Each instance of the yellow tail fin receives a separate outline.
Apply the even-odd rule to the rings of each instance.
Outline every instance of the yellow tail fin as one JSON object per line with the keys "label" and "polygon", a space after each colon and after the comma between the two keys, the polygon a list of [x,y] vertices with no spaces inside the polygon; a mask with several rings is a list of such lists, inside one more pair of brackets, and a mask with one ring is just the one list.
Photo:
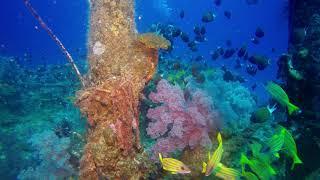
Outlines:
{"label": "yellow tail fin", "polygon": [[287,106],[288,112],[289,116],[290,115],[295,112],[299,110],[299,107],[298,107],[293,104],[289,102]]}
{"label": "yellow tail fin", "polygon": [[203,164],[202,169],[202,173],[205,173],[206,171],[207,165],[204,161]]}
{"label": "yellow tail fin", "polygon": [[293,160],[292,167],[291,165],[291,170],[293,170],[296,164],[302,164],[303,163],[300,158],[299,158],[297,154],[295,154]]}
{"label": "yellow tail fin", "polygon": [[159,159],[162,164],[163,160],[161,153],[159,153]]}
{"label": "yellow tail fin", "polygon": [[220,133],[218,133],[217,139],[220,145],[221,143],[222,145],[222,138]]}

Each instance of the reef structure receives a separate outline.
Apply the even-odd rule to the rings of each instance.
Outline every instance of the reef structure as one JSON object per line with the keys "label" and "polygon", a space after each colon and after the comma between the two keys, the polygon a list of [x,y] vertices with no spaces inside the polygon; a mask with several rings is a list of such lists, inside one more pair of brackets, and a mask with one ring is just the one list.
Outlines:
{"label": "reef structure", "polygon": [[157,67],[158,55],[158,48],[165,48],[170,46],[170,42],[155,34],[149,34],[146,36],[138,35],[136,31],[134,17],[134,0],[92,0],[90,5],[91,9],[90,22],[90,30],[88,46],[89,50],[89,71],[86,77],[86,86],[78,94],[77,104],[88,120],[89,128],[87,142],[80,166],[80,179],[138,179],[145,178],[150,171],[152,167],[140,145],[139,120],[139,114],[138,110],[140,93],[146,84],[152,77]]}
{"label": "reef structure", "polygon": [[287,178],[304,179],[302,178],[312,179],[311,177],[316,174],[319,177],[320,158],[317,153],[320,150],[319,139],[320,126],[318,124],[320,117],[320,62],[320,11],[319,9],[320,1],[314,0],[294,0],[290,2],[290,18],[289,24],[291,24],[290,29],[289,54],[281,56],[278,62],[279,66],[280,77],[283,79],[286,85],[285,88],[289,97],[295,101],[294,103],[301,108],[301,112],[298,114],[289,118],[289,122],[297,127],[300,132],[302,132],[297,141],[302,157],[304,163],[302,168],[297,168],[297,170],[289,174]]}

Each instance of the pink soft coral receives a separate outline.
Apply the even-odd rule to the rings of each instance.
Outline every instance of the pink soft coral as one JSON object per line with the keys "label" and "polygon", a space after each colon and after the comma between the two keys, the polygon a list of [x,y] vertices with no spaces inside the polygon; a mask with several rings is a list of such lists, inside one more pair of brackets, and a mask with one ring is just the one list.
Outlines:
{"label": "pink soft coral", "polygon": [[208,133],[216,127],[217,123],[217,114],[213,108],[213,105],[210,97],[206,95],[203,91],[197,89],[196,91],[190,92],[191,98],[187,100],[185,99],[183,90],[178,86],[171,85],[165,80],[160,80],[157,86],[157,92],[149,94],[149,99],[156,103],[161,103],[161,105],[155,108],[148,110],[147,117],[153,121],[148,124],[147,132],[149,136],[157,140],[157,141],[153,148],[154,152],[156,153],[160,152],[166,154],[178,150],[182,150],[188,146],[192,148],[198,145],[206,146],[207,145],[211,146],[211,142]]}

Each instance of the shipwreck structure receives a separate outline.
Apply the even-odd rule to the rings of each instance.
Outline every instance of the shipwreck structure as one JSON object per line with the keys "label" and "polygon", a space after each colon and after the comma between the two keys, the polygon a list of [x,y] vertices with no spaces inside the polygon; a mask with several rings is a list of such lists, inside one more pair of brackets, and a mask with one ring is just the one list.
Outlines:
{"label": "shipwreck structure", "polygon": [[290,14],[289,19],[290,25],[289,29],[291,33],[290,36],[290,42],[289,57],[280,59],[279,63],[285,62],[286,65],[283,71],[286,88],[288,94],[302,110],[300,114],[289,118],[289,122],[294,122],[301,131],[303,135],[298,138],[297,143],[301,148],[302,159],[304,159],[304,168],[300,168],[291,175],[292,178],[298,179],[302,179],[309,176],[309,179],[317,179],[315,176],[319,177],[320,158],[317,153],[320,149],[319,142],[319,136],[320,128],[318,124],[320,117],[320,63],[320,9],[319,11],[320,2],[316,0],[292,0],[290,3],[289,10]]}
{"label": "shipwreck structure", "polygon": [[88,47],[89,53],[89,71],[86,77],[86,85],[78,94],[77,104],[80,108],[83,114],[87,117],[90,127],[84,154],[81,161],[80,170],[80,179],[118,179],[122,178],[129,179],[137,179],[145,177],[152,168],[146,159],[147,155],[143,151],[140,144],[139,121],[139,114],[138,110],[140,93],[146,84],[152,77],[156,70],[158,57],[158,48],[168,48],[170,42],[155,34],[149,33],[138,35],[136,31],[134,16],[134,0],[91,0],[91,7],[89,41]]}

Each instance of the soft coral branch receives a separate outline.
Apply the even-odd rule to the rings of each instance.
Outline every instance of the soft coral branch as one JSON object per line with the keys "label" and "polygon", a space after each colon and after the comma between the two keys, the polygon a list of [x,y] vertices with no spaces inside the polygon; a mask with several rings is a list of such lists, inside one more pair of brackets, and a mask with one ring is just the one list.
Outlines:
{"label": "soft coral branch", "polygon": [[203,91],[197,89],[191,93],[191,99],[186,100],[183,91],[180,87],[171,85],[166,80],[162,80],[157,84],[157,93],[150,93],[149,98],[156,103],[161,103],[161,105],[155,108],[148,110],[147,117],[153,121],[149,123],[147,130],[148,135],[158,140],[153,148],[154,152],[169,153],[178,150],[182,150],[188,146],[192,148],[198,145],[211,145],[208,133],[216,127],[218,118],[210,97],[206,95]]}

